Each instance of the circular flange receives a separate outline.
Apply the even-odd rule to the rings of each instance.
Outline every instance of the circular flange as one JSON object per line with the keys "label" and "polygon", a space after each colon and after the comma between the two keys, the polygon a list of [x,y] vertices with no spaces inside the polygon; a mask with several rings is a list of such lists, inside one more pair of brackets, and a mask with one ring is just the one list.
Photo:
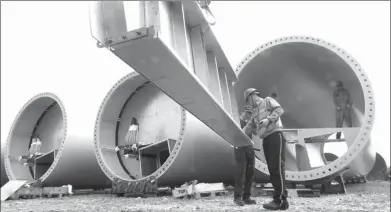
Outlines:
{"label": "circular flange", "polygon": [[116,178],[126,181],[132,182],[133,181],[139,181],[153,177],[157,179],[165,173],[169,168],[174,161],[180,150],[184,139],[184,135],[186,124],[186,113],[185,109],[181,107],[181,118],[180,129],[178,137],[176,142],[174,148],[167,159],[161,167],[151,174],[147,176],[141,178],[135,179],[128,179],[124,178],[119,175],[117,175],[110,170],[103,157],[100,146],[100,139],[99,130],[101,127],[101,123],[102,117],[108,102],[109,102],[111,97],[120,86],[135,77],[140,75],[136,72],[132,72],[125,76],[118,81],[110,90],[105,97],[99,109],[96,120],[95,124],[94,133],[94,140],[95,152],[99,165],[108,178],[112,180]]}
{"label": "circular flange", "polygon": [[[336,172],[343,170],[362,150],[367,143],[370,142],[370,135],[372,128],[374,117],[374,97],[370,82],[367,76],[359,64],[351,55],[341,48],[332,43],[325,41],[321,39],[307,36],[292,36],[288,37],[284,37],[270,41],[260,46],[250,53],[240,62],[235,71],[238,77],[248,63],[259,54],[264,51],[278,45],[290,43],[303,43],[314,44],[325,48],[336,54],[346,62],[354,72],[359,81],[364,94],[365,102],[365,108],[364,119],[363,117],[361,128],[354,142],[345,154],[339,158],[337,160],[322,167],[307,171],[302,171],[298,172],[294,171],[286,171],[286,180],[293,181],[306,181],[322,179]],[[257,159],[256,168],[265,174],[269,174],[267,166]]]}
{"label": "circular flange", "polygon": [[[61,156],[64,146],[66,138],[67,130],[67,117],[64,105],[62,101],[61,101],[59,97],[52,93],[47,92],[45,93],[41,93],[33,97],[24,105],[15,118],[10,130],[6,144],[4,160],[5,162],[5,168],[7,176],[12,180],[18,180],[18,177],[14,173],[11,167],[11,163],[10,158],[11,154],[10,149],[11,144],[16,129],[17,129],[20,119],[24,116],[27,109],[31,107],[33,103],[38,103],[45,98],[49,98],[53,103],[56,102],[61,110],[62,116],[62,123],[63,129],[62,133],[63,133],[61,141],[60,146],[53,162],[47,171],[38,179],[40,182],[44,182],[48,177],[56,166]],[[43,109],[42,112],[43,113],[45,109]]]}

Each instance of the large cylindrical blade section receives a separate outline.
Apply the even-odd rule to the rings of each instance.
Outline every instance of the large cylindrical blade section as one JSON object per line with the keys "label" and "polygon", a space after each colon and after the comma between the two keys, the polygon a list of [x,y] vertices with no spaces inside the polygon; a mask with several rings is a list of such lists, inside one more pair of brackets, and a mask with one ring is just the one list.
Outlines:
{"label": "large cylindrical blade section", "polygon": [[[98,160],[102,169],[110,179],[121,179],[127,181],[137,181],[149,178],[153,176],[157,178],[159,185],[179,185],[187,181],[196,180],[203,182],[232,182],[235,166],[233,154],[233,147],[195,117],[186,111],[159,89],[142,76],[134,72],[127,75],[117,83],[110,91],[103,102],[97,117],[95,140],[95,146]],[[147,146],[140,150],[135,157],[125,157],[124,152],[115,150],[115,148],[124,145],[125,137],[130,125],[132,118],[137,119],[139,126],[139,142]]]}
{"label": "large cylindrical blade section", "polygon": [[92,146],[92,139],[81,136],[76,134],[69,129],[69,114],[67,115],[65,107],[62,101],[55,95],[51,93],[41,93],[30,99],[19,112],[11,128],[5,148],[5,168],[7,176],[12,180],[26,180],[29,182],[39,182],[38,185],[45,186],[60,186],[69,184],[76,188],[102,188],[110,185],[101,170],[99,169]]}
{"label": "large cylindrical blade section", "polygon": [[[348,90],[353,101],[353,105],[350,111],[352,124],[350,127],[348,119],[344,114],[343,137],[347,141],[340,144],[347,146],[346,151],[341,157],[329,164],[325,164],[323,152],[324,143],[289,144],[287,146],[286,179],[292,181],[308,181],[321,179],[339,172],[348,166],[353,174],[366,175],[371,169],[375,160],[375,153],[370,146],[370,136],[374,115],[374,106],[373,95],[369,81],[367,77],[357,62],[345,51],[331,43],[310,37],[284,37],[267,43],[259,47],[245,57],[236,70],[238,77],[234,87],[239,108],[243,108],[245,103],[243,95],[244,91],[249,88],[256,88],[263,98],[275,93],[276,99],[282,106],[285,111],[281,118],[284,129],[298,129],[303,132],[310,130],[317,130],[319,135],[318,139],[326,139],[336,134],[327,133],[328,129],[337,128],[336,124],[338,116],[334,101],[334,94],[338,81],[342,82],[344,88]],[[257,161],[257,168],[267,174],[267,169],[264,163]],[[344,128],[358,129],[353,134]]]}

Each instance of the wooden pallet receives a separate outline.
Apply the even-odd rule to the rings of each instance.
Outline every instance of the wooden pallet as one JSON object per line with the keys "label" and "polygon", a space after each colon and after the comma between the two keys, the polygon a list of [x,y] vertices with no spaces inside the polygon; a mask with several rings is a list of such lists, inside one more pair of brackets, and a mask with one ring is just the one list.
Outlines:
{"label": "wooden pallet", "polygon": [[228,193],[228,191],[224,190],[219,190],[221,191],[217,191],[203,192],[196,192],[194,195],[195,199],[199,199],[205,197],[209,197],[213,198],[217,196],[226,196]]}
{"label": "wooden pallet", "polygon": [[72,188],[67,186],[59,187],[42,187],[44,188],[29,186],[31,187],[22,187],[9,197],[9,199],[13,200],[22,199],[32,199],[45,197],[49,198],[56,197],[62,198],[60,197],[72,195]]}
{"label": "wooden pallet", "polygon": [[206,184],[202,184],[200,188],[198,184],[197,186],[197,181],[195,180],[196,181],[191,181],[186,183],[182,186],[173,190],[172,191],[173,196],[176,198],[188,198],[188,199],[192,198],[199,199],[205,197],[210,197],[223,196],[227,194],[228,192],[224,187],[222,183]]}
{"label": "wooden pallet", "polygon": [[114,179],[112,183],[111,193],[117,195],[117,196],[138,197],[156,197],[158,193],[158,186],[157,181],[155,177],[151,177],[140,181],[129,182],[120,180],[121,179]]}

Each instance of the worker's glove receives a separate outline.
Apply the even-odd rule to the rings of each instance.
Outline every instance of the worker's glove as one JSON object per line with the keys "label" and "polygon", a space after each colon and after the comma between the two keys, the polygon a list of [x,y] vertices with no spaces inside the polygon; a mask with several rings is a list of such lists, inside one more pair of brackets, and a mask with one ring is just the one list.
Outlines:
{"label": "worker's glove", "polygon": [[264,119],[262,120],[261,120],[259,124],[260,124],[261,127],[265,127],[269,124],[269,120],[268,119]]}
{"label": "worker's glove", "polygon": [[341,110],[341,109],[338,105],[336,108],[338,111]]}
{"label": "worker's glove", "polygon": [[116,153],[117,152],[120,150],[118,146],[115,148]]}

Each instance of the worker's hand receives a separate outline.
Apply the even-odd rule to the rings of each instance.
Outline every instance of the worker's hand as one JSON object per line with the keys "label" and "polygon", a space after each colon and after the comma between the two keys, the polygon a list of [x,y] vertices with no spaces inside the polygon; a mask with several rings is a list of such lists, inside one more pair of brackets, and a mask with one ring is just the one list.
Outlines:
{"label": "worker's hand", "polygon": [[118,148],[118,145],[115,149],[116,153],[117,152],[121,149]]}
{"label": "worker's hand", "polygon": [[338,105],[336,108],[338,111],[341,110],[341,109]]}
{"label": "worker's hand", "polygon": [[265,127],[269,124],[269,120],[268,119],[264,119],[262,120],[261,120],[259,124],[260,124],[261,127]]}

